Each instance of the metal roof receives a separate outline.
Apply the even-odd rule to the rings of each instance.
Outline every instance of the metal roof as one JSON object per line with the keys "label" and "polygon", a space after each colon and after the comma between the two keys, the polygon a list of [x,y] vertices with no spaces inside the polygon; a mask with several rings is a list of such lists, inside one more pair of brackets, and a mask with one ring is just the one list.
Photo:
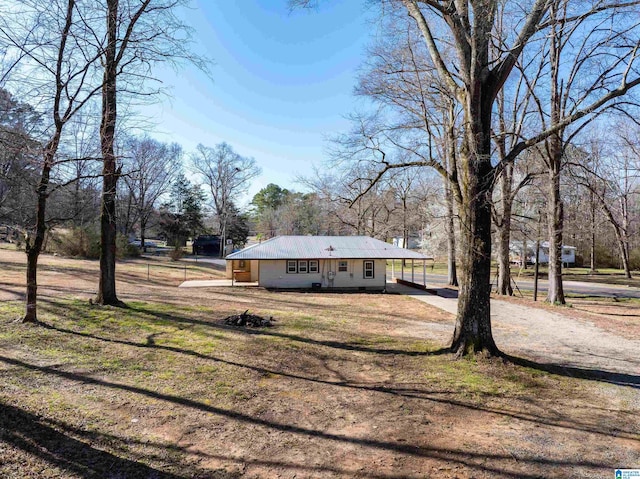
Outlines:
{"label": "metal roof", "polygon": [[258,244],[253,245],[235,253],[228,255],[225,259],[244,260],[269,260],[292,259],[326,259],[330,258],[349,259],[414,259],[423,260],[431,258],[417,252],[400,248],[376,239],[365,236],[278,236]]}

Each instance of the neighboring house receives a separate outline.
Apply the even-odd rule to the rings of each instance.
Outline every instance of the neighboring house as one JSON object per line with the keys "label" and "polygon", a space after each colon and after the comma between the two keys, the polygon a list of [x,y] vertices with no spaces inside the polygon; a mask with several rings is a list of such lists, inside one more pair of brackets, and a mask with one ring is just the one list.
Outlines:
{"label": "neighboring house", "polygon": [[409,236],[406,246],[404,237],[396,237],[392,238],[393,245],[399,248],[416,249],[420,249],[421,239],[419,236]]}
{"label": "neighboring house", "polygon": [[[535,264],[535,242],[527,243],[526,251],[523,250],[523,243],[518,241],[514,241],[510,243],[510,256],[513,262],[521,263],[521,258],[525,257],[528,263]],[[561,253],[561,260],[563,264],[572,265],[576,263],[576,247],[573,246],[563,245]],[[539,260],[540,264],[548,264],[549,260],[549,242],[545,241],[540,244],[539,253]]]}
{"label": "neighboring house", "polygon": [[232,278],[239,282],[248,281],[257,281],[260,286],[271,288],[302,288],[317,289],[324,288],[370,290],[383,290],[386,286],[386,259],[426,260],[430,258],[413,251],[400,248],[376,239],[364,236],[278,236],[227,256],[227,277]]}

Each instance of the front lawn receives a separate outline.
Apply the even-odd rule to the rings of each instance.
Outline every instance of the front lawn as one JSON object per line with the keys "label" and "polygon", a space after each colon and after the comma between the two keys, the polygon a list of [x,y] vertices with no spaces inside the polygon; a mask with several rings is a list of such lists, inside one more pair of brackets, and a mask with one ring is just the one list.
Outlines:
{"label": "front lawn", "polygon": [[[114,478],[411,477],[479,478],[500,477],[608,477],[615,467],[638,465],[639,444],[637,391],[632,388],[572,378],[498,361],[455,361],[442,349],[453,329],[452,316],[405,296],[374,294],[275,293],[256,288],[185,290],[170,285],[140,282],[134,271],[120,264],[119,286],[128,309],[92,306],[87,302],[94,271],[79,262],[76,269],[62,270],[61,265],[72,260],[47,258],[40,309],[41,326],[13,322],[22,313],[20,260],[0,255],[0,266],[16,266],[0,273],[3,300],[0,304],[0,478]],[[246,310],[276,319],[273,328],[249,329],[225,326],[221,319]],[[75,286],[68,291],[57,289],[55,281]]]}

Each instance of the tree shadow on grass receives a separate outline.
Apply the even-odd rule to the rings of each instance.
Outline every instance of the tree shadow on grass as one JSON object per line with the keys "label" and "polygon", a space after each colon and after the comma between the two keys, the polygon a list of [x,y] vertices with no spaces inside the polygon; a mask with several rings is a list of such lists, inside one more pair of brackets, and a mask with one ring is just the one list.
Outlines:
{"label": "tree shadow on grass", "polygon": [[[571,460],[544,458],[534,455],[527,457],[522,456],[514,463],[513,455],[480,452],[431,446],[421,446],[366,437],[355,437],[323,431],[293,424],[271,421],[242,412],[226,409],[185,398],[135,386],[112,382],[58,369],[54,367],[36,365],[13,358],[0,356],[0,362],[27,370],[57,377],[76,382],[138,394],[154,399],[224,417],[228,420],[292,434],[297,436],[365,447],[415,457],[426,458],[455,463],[474,469],[495,474],[499,477],[533,479],[541,476],[536,472],[522,472],[522,465],[527,469],[535,467],[550,471],[560,467],[573,468],[584,467],[604,472],[610,470],[609,466],[586,460]],[[86,451],[87,445],[69,438],[73,442],[69,443],[70,453],[79,463],[68,463],[68,459],[64,455],[52,457],[50,449],[32,451],[44,455],[45,459],[60,463],[63,467],[76,468],[75,472],[83,474],[87,460],[82,457],[73,456],[74,446],[91,456],[92,450]],[[149,468],[146,472],[143,468],[141,475],[131,477],[165,477],[176,479],[182,477],[175,475],[162,476],[159,472]],[[16,440],[24,450],[30,447],[28,440],[25,444],[20,442],[20,435],[16,433]],[[137,467],[135,463],[124,459],[121,467]],[[121,461],[122,459],[106,453],[116,461]],[[56,434],[60,433],[44,430],[38,432]],[[65,442],[65,436],[55,438]],[[93,477],[85,472],[83,477]],[[145,469],[149,466],[139,465]]]}
{"label": "tree shadow on grass", "polygon": [[[450,354],[451,350],[447,346],[434,351],[411,351],[396,349],[368,347],[362,344],[309,338],[305,336],[290,334],[264,329],[253,329],[229,326],[215,321],[207,321],[166,313],[158,312],[136,305],[128,306],[128,310],[158,318],[168,323],[182,323],[198,325],[241,334],[276,337],[304,343],[328,347],[342,350],[384,355],[421,356],[433,356]],[[640,375],[620,373],[597,369],[590,369],[556,364],[542,363],[504,353],[503,359],[519,366],[527,367],[556,375],[597,381],[636,388],[640,388]],[[69,330],[59,329],[44,323],[39,323],[51,329],[57,329],[62,332],[77,334],[85,334]],[[54,306],[62,306],[55,301],[44,299],[43,302],[49,303]],[[118,341],[95,336],[96,339],[111,341]],[[137,343],[123,341],[129,345],[137,345]],[[64,308],[72,308],[74,307],[65,303]]]}
{"label": "tree shadow on grass", "polygon": [[419,356],[430,356],[446,354],[450,353],[449,348],[443,348],[433,351],[410,351],[398,349],[368,347],[358,343],[314,339],[304,336],[273,331],[273,329],[255,329],[230,326],[220,322],[199,320],[178,315],[159,312],[147,309],[138,305],[132,305],[129,309],[137,312],[156,317],[164,321],[195,324],[236,333],[250,335],[276,337],[293,341],[350,351],[386,355]]}
{"label": "tree shadow on grass", "polygon": [[504,359],[516,365],[541,371],[560,376],[590,380],[608,383],[620,386],[625,386],[640,389],[640,375],[613,372],[599,369],[591,369],[572,366],[546,363],[537,362],[532,360],[515,356],[504,354]]}
{"label": "tree shadow on grass", "polygon": [[636,314],[617,313],[609,311],[605,313],[600,313],[592,311],[590,309],[582,307],[579,307],[574,304],[573,306],[572,304],[572,309],[579,311],[581,311],[594,314],[602,314],[606,316],[627,317],[634,317],[632,318],[640,317],[640,313]]}
{"label": "tree shadow on grass", "polygon": [[[336,381],[253,365],[221,358],[191,350],[156,343],[154,334],[148,335],[145,343],[138,343],[130,341],[112,338],[107,338],[88,333],[70,330],[40,323],[43,327],[63,333],[114,344],[144,349],[155,349],[221,363],[230,366],[250,370],[262,375],[279,376],[326,386],[373,392],[399,397],[421,400],[489,413],[540,425],[569,427],[577,431],[609,436],[609,431],[604,431],[593,425],[581,423],[562,424],[555,418],[537,416],[529,412],[519,411],[515,409],[509,410],[503,407],[495,407],[483,406],[473,402],[467,402],[449,397],[454,393],[450,390],[439,391],[422,387],[411,387],[395,384],[363,383],[354,383],[346,378]],[[620,437],[635,438],[637,433],[632,430],[627,431],[621,429],[617,432]]]}
{"label": "tree shadow on grass", "polygon": [[[115,455],[108,451],[95,448],[88,443],[70,436],[47,424],[46,420],[22,409],[6,404],[0,403],[0,443],[4,443],[38,458],[59,469],[84,478],[99,478],[114,477],[168,479],[206,478],[232,479],[239,476],[229,474],[212,472],[206,476],[200,474],[196,471],[191,471],[185,475],[160,470],[146,464]],[[40,468],[35,464],[36,471],[29,470],[29,465],[20,465],[22,472],[26,477],[38,477]]]}

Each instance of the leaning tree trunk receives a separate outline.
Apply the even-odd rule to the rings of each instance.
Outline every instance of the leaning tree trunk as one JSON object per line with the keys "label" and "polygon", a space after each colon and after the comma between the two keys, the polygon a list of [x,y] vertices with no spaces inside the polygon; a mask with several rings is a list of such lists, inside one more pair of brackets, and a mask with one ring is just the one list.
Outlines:
{"label": "leaning tree trunk", "polygon": [[625,276],[628,280],[632,278],[629,261],[628,247],[624,239],[621,238],[619,234],[617,234],[618,238],[618,241],[623,268]]}
{"label": "leaning tree trunk", "polygon": [[620,259],[627,279],[631,279],[632,277],[630,269],[628,239],[626,227],[628,226],[628,222],[623,221],[622,226],[617,222],[612,212],[612,210],[605,205],[603,208],[613,228],[620,253]]}
{"label": "leaning tree trunk", "polygon": [[560,177],[561,153],[558,152],[552,155],[551,162],[551,167],[549,171],[549,204],[548,208],[549,256],[548,291],[547,301],[554,304],[566,304],[563,290],[562,273],[562,260],[561,256],[563,232],[563,204],[560,195]]}
{"label": "leaning tree trunk", "polygon": [[39,256],[42,250],[46,232],[46,205],[48,197],[48,187],[50,179],[50,173],[54,160],[54,156],[58,146],[60,138],[60,130],[56,130],[53,137],[46,146],[43,151],[43,166],[40,181],[37,188],[37,204],[35,230],[33,237],[27,237],[25,249],[27,257],[27,263],[26,280],[27,284],[26,293],[26,310],[22,322],[29,323],[34,323],[38,321],[37,316],[37,268]]}
{"label": "leaning tree trunk", "polygon": [[117,92],[116,88],[117,70],[116,53],[118,0],[107,0],[107,31],[108,41],[104,57],[104,68],[102,96],[102,113],[100,134],[101,140],[101,150],[103,158],[103,184],[101,224],[100,280],[96,302],[100,304],[122,306],[116,294],[115,268],[116,270],[116,189],[119,172],[117,168],[114,146],[116,119]]}

